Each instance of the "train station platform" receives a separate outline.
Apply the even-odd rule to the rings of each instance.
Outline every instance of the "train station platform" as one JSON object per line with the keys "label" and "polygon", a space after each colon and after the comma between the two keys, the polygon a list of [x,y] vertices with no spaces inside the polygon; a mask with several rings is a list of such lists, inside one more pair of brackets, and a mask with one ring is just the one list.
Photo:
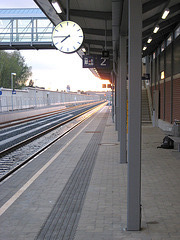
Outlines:
{"label": "train station platform", "polygon": [[117,133],[111,117],[110,107],[106,106],[42,153],[0,185],[0,239],[5,240],[30,240],[34,239],[83,240],[164,240],[169,239],[176,240],[180,239],[180,231],[179,227],[180,217],[180,177],[179,173],[180,165],[180,153],[173,149],[165,149],[157,148],[162,142],[165,134],[159,128],[155,128],[150,124],[143,124],[142,129],[142,231],[126,231],[127,213],[127,164],[119,164],[119,158],[120,150]]}

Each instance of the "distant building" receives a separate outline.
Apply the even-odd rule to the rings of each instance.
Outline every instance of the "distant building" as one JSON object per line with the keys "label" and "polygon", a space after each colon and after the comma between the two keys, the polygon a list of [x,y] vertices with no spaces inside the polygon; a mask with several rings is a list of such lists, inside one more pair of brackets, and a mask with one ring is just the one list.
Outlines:
{"label": "distant building", "polygon": [[67,88],[67,92],[70,92],[70,85],[67,85],[66,90]]}

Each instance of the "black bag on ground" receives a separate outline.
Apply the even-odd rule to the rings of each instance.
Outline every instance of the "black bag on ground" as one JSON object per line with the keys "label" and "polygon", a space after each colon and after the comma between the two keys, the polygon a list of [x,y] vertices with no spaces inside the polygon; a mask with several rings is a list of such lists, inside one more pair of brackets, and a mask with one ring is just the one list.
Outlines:
{"label": "black bag on ground", "polygon": [[170,137],[166,136],[165,136],[163,140],[163,144],[162,142],[161,146],[157,147],[157,148],[172,149],[174,148],[174,142]]}

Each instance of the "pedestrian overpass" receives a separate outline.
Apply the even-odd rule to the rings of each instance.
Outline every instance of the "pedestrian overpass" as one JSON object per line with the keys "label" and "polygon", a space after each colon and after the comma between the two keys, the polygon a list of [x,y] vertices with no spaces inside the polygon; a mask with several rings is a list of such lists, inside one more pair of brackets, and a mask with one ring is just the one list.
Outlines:
{"label": "pedestrian overpass", "polygon": [[35,9],[36,8],[32,8],[27,9],[21,8],[20,9],[16,8],[17,9],[0,9],[0,50],[12,50],[17,49],[15,50],[30,49],[53,49],[55,48],[52,42],[52,33],[54,27],[52,23],[39,8]]}

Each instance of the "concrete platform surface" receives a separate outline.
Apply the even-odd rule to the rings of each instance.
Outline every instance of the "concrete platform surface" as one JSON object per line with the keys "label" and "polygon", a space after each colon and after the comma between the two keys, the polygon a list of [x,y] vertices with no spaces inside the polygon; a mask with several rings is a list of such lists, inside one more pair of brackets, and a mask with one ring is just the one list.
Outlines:
{"label": "concrete platform surface", "polygon": [[0,240],[28,240],[32,239],[87,240],[165,240],[169,239],[176,240],[180,240],[180,231],[179,227],[180,217],[180,177],[179,173],[180,165],[180,153],[172,149],[165,149],[157,148],[162,142],[164,134],[159,128],[153,128],[150,124],[142,125],[142,231],[126,231],[127,213],[127,164],[119,164],[119,145],[117,133],[108,107],[105,108],[92,117],[40,155],[0,185]]}

